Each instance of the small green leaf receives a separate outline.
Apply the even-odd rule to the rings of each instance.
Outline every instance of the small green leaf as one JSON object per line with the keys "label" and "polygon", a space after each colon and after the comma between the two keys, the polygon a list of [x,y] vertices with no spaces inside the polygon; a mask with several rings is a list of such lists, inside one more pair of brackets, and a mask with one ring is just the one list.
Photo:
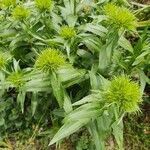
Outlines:
{"label": "small green leaf", "polygon": [[64,98],[63,95],[64,95],[63,91],[64,93],[63,88],[59,79],[60,78],[58,78],[56,73],[52,72],[52,74],[50,76],[50,81],[52,88],[53,93],[55,97],[56,98],[60,108],[62,108],[64,103]]}
{"label": "small green leaf", "polygon": [[93,140],[95,144],[96,150],[104,150],[105,148],[105,142],[103,137],[102,139],[102,135],[101,137],[100,132],[97,127],[96,121],[91,122],[93,121],[91,121],[89,124],[89,129],[92,136]]}
{"label": "small green leaf", "polygon": [[122,119],[119,125],[117,120],[115,123],[114,121],[114,124],[112,126],[113,130],[113,134],[119,147],[119,150],[123,150],[123,122]]}
{"label": "small green leaf", "polygon": [[124,48],[124,49],[129,51],[129,52],[133,53],[133,48],[130,42],[123,36],[122,35],[119,39],[119,41],[118,41],[120,46]]}
{"label": "small green leaf", "polygon": [[87,32],[90,32],[96,35],[102,36],[106,35],[104,34],[107,33],[107,29],[101,25],[96,24],[98,25],[96,25],[91,23],[89,23],[85,25],[80,27],[80,30],[83,30]]}
{"label": "small green leaf", "polygon": [[100,100],[101,96],[97,94],[93,94],[89,95],[74,103],[73,102],[73,106],[76,106],[81,105],[87,103],[92,102],[96,101],[95,102]]}
{"label": "small green leaf", "polygon": [[3,126],[5,123],[5,121],[3,117],[1,115],[0,118],[0,126]]}
{"label": "small green leaf", "polygon": [[37,99],[38,101],[38,96],[36,92],[32,93],[31,103],[32,115],[33,116],[34,116],[37,106],[38,102]]}
{"label": "small green leaf", "polygon": [[64,88],[64,93],[63,91],[64,97],[63,95],[64,99],[64,106],[63,107],[66,113],[70,113],[73,109],[72,108],[71,100],[67,93],[65,89]]}
{"label": "small green leaf", "polygon": [[20,91],[19,92],[19,93],[17,97],[17,103],[21,105],[21,109],[23,114],[24,112],[24,105],[26,93],[26,92],[22,90]]}

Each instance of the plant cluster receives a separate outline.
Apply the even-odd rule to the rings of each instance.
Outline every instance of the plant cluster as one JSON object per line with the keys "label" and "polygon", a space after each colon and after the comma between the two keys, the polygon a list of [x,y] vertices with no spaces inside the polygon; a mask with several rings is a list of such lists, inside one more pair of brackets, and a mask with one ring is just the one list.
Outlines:
{"label": "plant cluster", "polygon": [[41,0],[19,1],[1,0],[0,3],[1,10],[0,17],[1,22],[0,27],[0,97],[0,142],[0,147],[14,149],[34,149],[37,140],[38,142],[37,147],[40,148],[39,143],[43,144],[44,150],[49,148],[66,149],[70,147],[79,150],[85,149],[94,150],[102,150],[106,148],[107,139],[112,137],[116,148],[123,149],[123,117],[131,113],[139,113],[142,101],[149,98],[147,91],[147,87],[150,83],[150,37],[147,19],[145,22],[138,20],[137,10],[131,9],[134,4],[130,4],[125,0],[105,0],[101,1],[95,0],[91,1],[83,0]]}

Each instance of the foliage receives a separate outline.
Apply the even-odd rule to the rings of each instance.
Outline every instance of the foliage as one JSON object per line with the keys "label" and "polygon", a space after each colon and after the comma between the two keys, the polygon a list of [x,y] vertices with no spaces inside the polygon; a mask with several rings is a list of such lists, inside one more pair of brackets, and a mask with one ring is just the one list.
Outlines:
{"label": "foliage", "polygon": [[149,24],[149,20],[140,21],[141,13],[149,8],[147,5],[142,8],[135,3],[131,3],[124,0],[95,0],[91,1],[83,0],[60,0],[56,1],[46,0],[16,1],[2,0],[0,4],[1,8],[0,13],[0,43],[1,47],[0,52],[0,138],[0,147],[4,148],[19,149],[34,149],[37,143],[43,143],[43,149],[49,149],[48,145],[49,141],[52,149],[66,149],[67,146],[79,150],[85,149],[94,150],[101,150],[105,149],[109,138],[113,139],[114,146],[119,149],[123,149],[123,117],[128,115],[128,112],[137,112],[140,108],[141,100],[146,101],[149,97],[148,87],[150,83],[150,42],[150,32],[148,28]]}
{"label": "foliage", "polygon": [[11,57],[10,54],[1,52],[0,55],[0,68],[1,70],[4,69],[8,62]]}

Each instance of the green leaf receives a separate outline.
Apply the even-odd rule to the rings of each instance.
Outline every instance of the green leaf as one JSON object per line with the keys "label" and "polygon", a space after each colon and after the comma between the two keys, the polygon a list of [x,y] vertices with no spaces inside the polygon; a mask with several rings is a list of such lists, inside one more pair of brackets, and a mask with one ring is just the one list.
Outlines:
{"label": "green leaf", "polygon": [[132,65],[133,66],[135,66],[139,64],[144,61],[145,61],[145,56],[146,56],[150,54],[150,50],[146,51],[145,51],[142,53],[137,57],[136,58]]}
{"label": "green leaf", "polygon": [[60,79],[59,78],[56,73],[52,72],[50,80],[51,82],[52,90],[54,95],[57,100],[60,107],[61,108],[63,107],[66,113],[68,113],[72,111],[71,99],[69,97],[66,91],[66,90],[61,83]]}
{"label": "green leaf", "polygon": [[107,33],[107,29],[101,25],[96,24],[98,25],[90,23],[89,23],[83,26],[81,26],[79,30],[83,30],[87,32],[90,32],[96,35],[102,36],[106,35],[104,34]]}
{"label": "green leaf", "polygon": [[102,44],[101,43],[100,39],[96,37],[90,35],[84,34],[80,34],[80,35],[82,38],[83,43],[85,44],[90,51],[92,51],[92,53],[97,52],[99,52],[101,49]]}
{"label": "green leaf", "polygon": [[138,27],[146,27],[150,26],[150,20],[145,20],[147,21],[142,21],[138,22]]}
{"label": "green leaf", "polygon": [[94,72],[92,71],[89,72],[91,86],[92,90],[97,90],[99,85],[98,86],[97,78]]}
{"label": "green leaf", "polygon": [[6,84],[5,81],[5,75],[1,70],[0,72],[0,86],[1,84],[0,93],[0,97],[4,94],[6,86],[4,85]]}
{"label": "green leaf", "polygon": [[99,106],[96,104],[88,103],[90,104],[86,104],[83,106],[81,106],[77,109],[72,112],[67,116],[66,117],[64,120],[64,122],[66,122],[79,121],[81,119],[95,118],[99,115],[100,115],[101,110]]}
{"label": "green leaf", "polygon": [[145,89],[146,83],[150,84],[150,79],[146,76],[144,72],[139,70],[140,79],[141,89],[142,93],[143,93]]}
{"label": "green leaf", "polygon": [[92,136],[93,140],[95,144],[96,150],[104,150],[105,148],[105,143],[104,139],[100,136],[100,132],[97,127],[96,122],[97,121],[93,121],[89,123],[89,130]]}
{"label": "green leaf", "polygon": [[119,147],[119,150],[123,150],[123,122],[121,119],[121,123],[120,121],[119,125],[117,120],[112,126],[113,130],[113,134]]}
{"label": "green leaf", "polygon": [[37,99],[38,101],[38,94],[35,92],[32,93],[31,104],[32,116],[34,116],[37,106],[38,102]]}
{"label": "green leaf", "polygon": [[26,92],[22,90],[20,90],[18,95],[17,98],[17,103],[21,105],[21,108],[23,114],[24,112],[24,104],[25,100]]}
{"label": "green leaf", "polygon": [[63,91],[64,97],[64,106],[63,107],[65,111],[67,114],[71,112],[73,110],[70,97],[68,95],[65,89],[64,88],[64,93]]}
{"label": "green leaf", "polygon": [[64,103],[64,96],[63,98],[64,93],[63,88],[59,79],[60,78],[58,78],[56,73],[52,72],[50,76],[50,81],[53,93],[58,103],[60,108],[62,108]]}
{"label": "green leaf", "polygon": [[64,124],[56,134],[51,141],[49,145],[51,145],[68,136],[75,132],[85,125],[89,122],[89,118],[85,119],[82,119],[78,121],[68,123]]}
{"label": "green leaf", "polygon": [[94,102],[99,101],[100,101],[101,97],[99,94],[93,94],[89,95],[74,103],[71,105],[76,106],[81,105],[87,103],[92,102],[96,101]]}
{"label": "green leaf", "polygon": [[102,46],[100,51],[99,54],[99,68],[101,72],[106,73],[107,71],[107,70],[111,64],[112,60],[112,57],[114,50],[118,45],[118,41],[119,37],[117,32],[113,32],[112,34],[111,32],[108,34],[110,38],[108,40],[106,44]]}
{"label": "green leaf", "polygon": [[[36,70],[37,71],[32,71],[32,72],[26,75],[25,76],[26,84],[25,82],[24,88],[27,90],[25,91],[34,92],[38,92],[45,91],[50,92],[51,90],[50,76],[49,75]],[[62,84],[65,88],[68,87],[69,87],[75,84],[85,80],[86,79],[85,74],[86,74],[85,70],[81,70],[75,69],[69,66],[68,67],[62,68],[61,68],[57,71],[57,75]]]}
{"label": "green leaf", "polygon": [[3,117],[1,115],[0,118],[0,126],[3,126],[5,123],[5,121]]}
{"label": "green leaf", "polygon": [[112,53],[112,45],[107,45],[109,46],[103,46],[99,54],[99,67],[102,72],[110,65]]}
{"label": "green leaf", "polygon": [[126,50],[130,51],[129,52],[133,53],[133,48],[130,42],[123,36],[122,35],[119,39],[118,44]]}
{"label": "green leaf", "polygon": [[76,3],[73,3],[76,1],[64,0],[64,3],[65,7],[60,7],[61,13],[61,14],[66,22],[67,22],[68,25],[74,27],[76,22],[77,22],[78,16],[76,14]]}
{"label": "green leaf", "polygon": [[85,104],[81,106],[75,110],[73,111],[65,117],[64,122],[64,124],[56,134],[50,143],[50,145],[51,145],[60,140],[66,137],[75,132],[79,129],[85,125],[92,119],[96,119],[97,117],[97,116],[101,115],[101,112],[103,112],[103,108],[102,106],[102,110],[100,104],[98,103],[87,103],[89,104]]}

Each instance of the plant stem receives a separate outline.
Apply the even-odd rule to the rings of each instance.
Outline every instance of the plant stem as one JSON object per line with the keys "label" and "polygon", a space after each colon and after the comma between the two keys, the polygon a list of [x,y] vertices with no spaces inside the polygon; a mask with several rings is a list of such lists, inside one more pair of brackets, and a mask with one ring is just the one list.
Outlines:
{"label": "plant stem", "polygon": [[76,0],[74,0],[74,15],[76,15]]}

